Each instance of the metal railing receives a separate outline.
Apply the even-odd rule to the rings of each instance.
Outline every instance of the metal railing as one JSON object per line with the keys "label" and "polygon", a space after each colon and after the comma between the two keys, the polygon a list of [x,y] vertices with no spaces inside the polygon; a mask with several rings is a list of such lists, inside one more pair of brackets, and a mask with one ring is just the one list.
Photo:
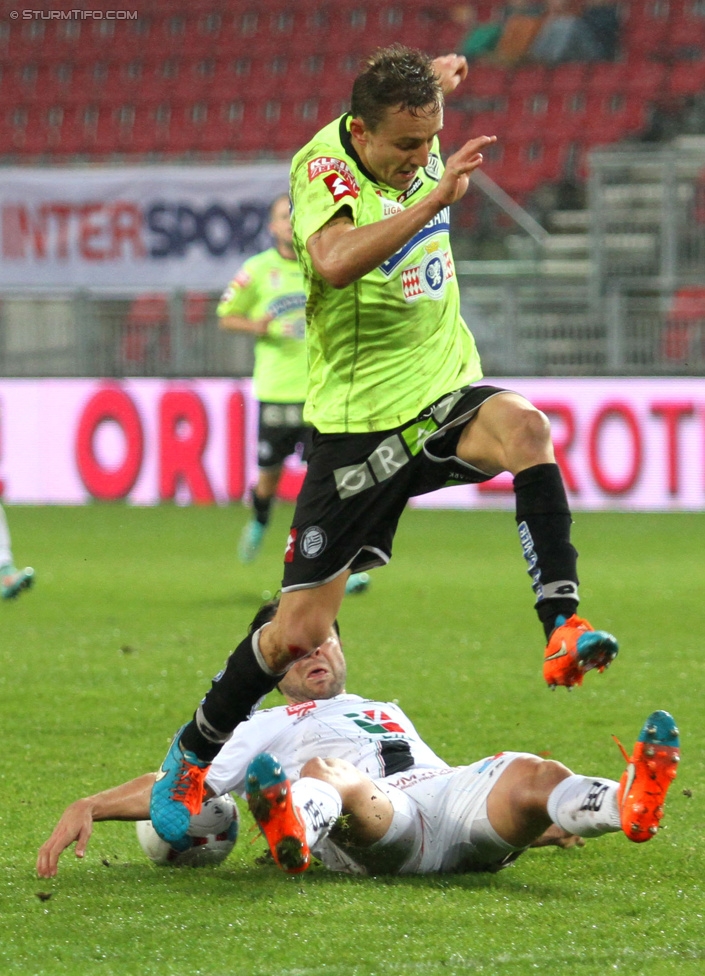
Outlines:
{"label": "metal railing", "polygon": [[[658,277],[631,282],[618,277],[611,281],[596,309],[590,299],[590,281],[584,277],[552,277],[539,274],[537,264],[506,265],[500,274],[496,263],[478,264],[459,262],[458,270],[463,315],[475,336],[487,375],[705,375],[705,287],[665,287]],[[182,292],[160,295],[141,295],[83,291],[71,293],[7,293],[0,297],[0,377],[247,376],[252,372],[252,337],[220,331],[215,314],[216,295]]]}

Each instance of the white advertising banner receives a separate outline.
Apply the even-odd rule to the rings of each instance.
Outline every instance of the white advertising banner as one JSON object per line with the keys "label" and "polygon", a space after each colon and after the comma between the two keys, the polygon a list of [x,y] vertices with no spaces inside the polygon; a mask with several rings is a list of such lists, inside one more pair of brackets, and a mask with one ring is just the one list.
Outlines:
{"label": "white advertising banner", "polygon": [[[171,499],[184,504],[224,503],[241,498],[256,478],[256,410],[248,380],[209,379],[193,380],[134,379],[130,380],[0,379],[0,490],[7,503],[81,504],[94,499],[125,499],[134,504],[153,504]],[[705,379],[517,379],[488,381],[521,392],[550,416],[556,453],[573,510],[701,510],[705,508]],[[510,476],[500,476],[484,485],[451,487],[414,500],[417,506],[475,508],[514,507]],[[305,470],[296,458],[288,463],[281,496],[295,498]]]}
{"label": "white advertising banner", "polygon": [[0,185],[0,287],[121,288],[168,289],[172,287],[220,291],[244,259],[268,246],[267,211],[274,197],[288,190],[288,164],[216,167],[196,166],[114,167],[75,169],[4,168]]}

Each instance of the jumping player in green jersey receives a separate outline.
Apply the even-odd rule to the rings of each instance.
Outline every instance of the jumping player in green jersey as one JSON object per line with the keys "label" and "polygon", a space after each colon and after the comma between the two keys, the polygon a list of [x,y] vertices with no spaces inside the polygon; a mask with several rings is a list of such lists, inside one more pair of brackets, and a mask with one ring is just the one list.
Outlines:
{"label": "jumping player in green jersey", "polygon": [[[303,276],[293,248],[288,194],[282,194],[273,201],[270,208],[268,229],[274,246],[246,260],[222,296],[217,309],[222,328],[255,335],[253,384],[254,394],[259,403],[258,434],[258,479],[251,492],[252,518],[243,529],[238,549],[240,560],[247,564],[255,559],[261,547],[286,457],[299,451],[304,455],[310,441],[311,427],[303,421],[303,412],[307,383],[307,359],[305,337],[305,297]],[[369,586],[369,575],[365,573],[351,574],[346,585],[346,593],[362,593]]]}
{"label": "jumping player in green jersey", "polygon": [[617,640],[578,617],[577,553],[570,541],[571,515],[545,415],[517,393],[478,383],[482,375],[475,344],[460,315],[458,290],[448,236],[450,207],[462,198],[492,136],[472,137],[442,164],[438,138],[443,126],[443,99],[468,75],[466,59],[452,54],[433,61],[422,53],[396,45],[373,54],[353,84],[351,112],[324,128],[293,158],[291,176],[293,240],[306,277],[309,380],[305,417],[314,427],[308,466],[285,552],[281,603],[273,621],[237,646],[191,720],[175,737],[152,793],[151,814],[155,829],[169,842],[185,836],[191,813],[200,808],[202,785],[210,762],[235,728],[292,663],[311,654],[326,639],[341,603],[348,574],[389,562],[397,523],[409,498],[450,484],[483,482],[506,470],[514,476],[517,524],[540,619],[548,640],[544,656],[544,677],[550,687],[579,685],[589,669],[605,670],[617,653]]}

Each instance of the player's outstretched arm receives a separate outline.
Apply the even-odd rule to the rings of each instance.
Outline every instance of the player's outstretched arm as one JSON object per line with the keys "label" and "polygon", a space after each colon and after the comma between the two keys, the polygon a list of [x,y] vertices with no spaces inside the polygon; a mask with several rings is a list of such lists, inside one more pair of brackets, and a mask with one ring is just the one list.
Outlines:
{"label": "player's outstretched arm", "polygon": [[537,848],[549,846],[557,846],[563,849],[569,849],[575,847],[581,847],[585,846],[585,840],[580,836],[573,834],[556,824],[552,824],[545,832],[530,845],[533,848]]}
{"label": "player's outstretched arm", "polygon": [[245,316],[237,315],[223,315],[219,317],[219,324],[222,329],[252,334],[256,336],[263,336],[267,334],[269,324],[272,320],[272,316],[266,315],[259,319],[250,319]]}
{"label": "player's outstretched arm", "polygon": [[49,878],[57,874],[59,857],[63,851],[76,841],[75,857],[83,858],[96,821],[115,820],[137,821],[149,819],[149,798],[155,778],[155,773],[149,773],[128,782],[94,795],[77,800],[67,807],[49,838],[41,847],[38,853],[36,869],[38,877]]}
{"label": "player's outstretched arm", "polygon": [[307,239],[306,245],[316,272],[335,288],[344,288],[373,270],[394,254],[443,209],[461,198],[467,190],[470,174],[483,163],[482,149],[496,141],[496,136],[481,136],[470,140],[457,152],[447,159],[446,170],[437,187],[421,200],[389,218],[357,227],[351,217],[342,211]]}

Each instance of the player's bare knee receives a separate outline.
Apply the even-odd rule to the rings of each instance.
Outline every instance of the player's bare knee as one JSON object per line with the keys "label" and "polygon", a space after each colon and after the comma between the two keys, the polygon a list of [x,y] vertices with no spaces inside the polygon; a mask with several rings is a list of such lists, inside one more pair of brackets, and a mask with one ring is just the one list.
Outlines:
{"label": "player's bare knee", "polygon": [[570,770],[558,761],[543,759],[537,757],[527,756],[516,760],[520,765],[521,776],[517,778],[515,787],[513,791],[513,799],[517,806],[529,812],[541,812],[545,811],[549,795],[558,783],[570,775]]}
{"label": "player's bare knee", "polygon": [[510,414],[511,431],[513,440],[521,444],[524,450],[542,452],[550,442],[551,438],[550,424],[547,415],[527,402],[523,404],[518,404],[513,407]]}
{"label": "player's bare knee", "polygon": [[335,768],[336,760],[314,757],[306,762],[303,766],[300,773],[301,777],[309,777],[327,781],[335,774]]}
{"label": "player's bare knee", "polygon": [[346,760],[335,758],[325,758],[315,757],[305,763],[301,770],[301,775],[326,781],[337,787],[338,781],[356,779],[360,775],[357,769]]}
{"label": "player's bare knee", "polygon": [[340,795],[344,809],[348,812],[353,812],[366,800],[370,799],[370,791],[374,792],[372,781],[352,764],[346,760],[335,758],[315,758],[310,760],[302,767],[301,775],[325,781],[335,788]]}

